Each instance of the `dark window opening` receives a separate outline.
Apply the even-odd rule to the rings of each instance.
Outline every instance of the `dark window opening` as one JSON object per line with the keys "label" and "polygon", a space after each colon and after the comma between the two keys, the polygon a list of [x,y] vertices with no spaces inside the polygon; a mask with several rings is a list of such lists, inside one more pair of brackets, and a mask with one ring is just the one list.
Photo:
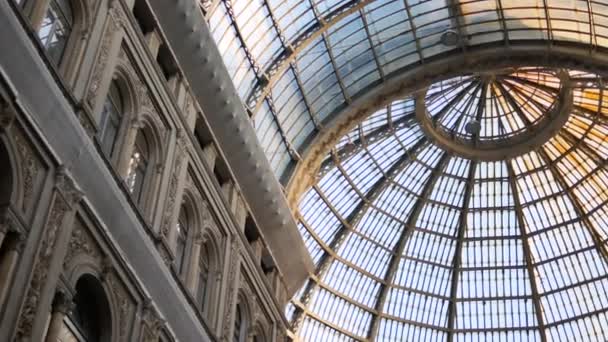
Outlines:
{"label": "dark window opening", "polygon": [[178,72],[178,68],[174,58],[166,44],[162,44],[159,50],[157,57],[157,62],[161,69],[166,80],[168,80],[172,77]]}
{"label": "dark window opening", "polygon": [[133,10],[133,14],[137,22],[140,29],[144,35],[154,30],[155,26],[154,16],[146,0],[136,0]]}

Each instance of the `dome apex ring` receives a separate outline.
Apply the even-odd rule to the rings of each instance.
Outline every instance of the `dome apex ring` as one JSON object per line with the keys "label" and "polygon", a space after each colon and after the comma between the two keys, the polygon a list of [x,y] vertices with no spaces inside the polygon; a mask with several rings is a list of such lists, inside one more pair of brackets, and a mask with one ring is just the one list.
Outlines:
{"label": "dome apex ring", "polygon": [[[435,113],[429,104],[429,98],[442,96],[445,91],[441,89],[432,93],[432,89],[437,83],[423,89],[415,94],[415,106],[416,116],[424,133],[436,144],[450,153],[474,160],[491,161],[510,159],[536,149],[553,137],[567,122],[573,107],[573,95],[572,84],[568,72],[562,69],[556,69],[554,74],[559,83],[559,90],[555,95],[554,101],[544,113],[534,112],[538,118],[533,121],[528,119],[522,108],[513,108],[519,104],[530,107],[529,103],[523,103],[523,100],[534,100],[535,92],[529,92],[529,99],[518,98],[521,103],[515,102],[505,87],[488,84],[496,81],[497,77],[512,77],[513,73],[506,73],[490,77],[486,75],[472,75],[469,87],[461,91],[458,98],[448,100],[444,98],[439,100],[447,104]],[[484,101],[491,96],[486,92],[493,91],[498,87],[503,94],[491,93],[496,97],[491,100],[514,111],[518,111],[520,128],[505,128],[505,116],[511,113],[496,115],[497,110]],[[487,115],[484,121],[489,125],[501,126],[503,134],[480,137],[479,130],[471,130],[471,127],[479,128],[480,122]],[[467,107],[474,102],[478,113],[469,114],[474,108]],[[491,88],[493,90],[479,90],[480,95],[474,93],[473,89]],[[503,97],[511,97],[511,102],[506,101]],[[445,109],[452,105],[456,110]],[[482,88],[477,84],[472,82],[483,83]],[[473,101],[467,98],[477,96]],[[466,116],[471,121],[463,121]],[[449,122],[449,126],[439,121]],[[466,104],[458,104],[459,101]],[[509,121],[515,121],[512,117]]]}

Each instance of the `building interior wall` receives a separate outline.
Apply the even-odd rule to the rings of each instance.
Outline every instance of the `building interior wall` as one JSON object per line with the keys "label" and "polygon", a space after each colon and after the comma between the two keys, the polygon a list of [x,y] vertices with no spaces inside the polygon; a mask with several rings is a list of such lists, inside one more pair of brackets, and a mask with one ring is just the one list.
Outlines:
{"label": "building interior wall", "polygon": [[[145,0],[70,0],[73,20],[61,59],[56,63],[40,35],[50,8],[65,0],[8,0],[0,3],[0,41],[4,47],[0,59],[0,341],[72,341],[64,332],[85,286],[91,306],[99,307],[100,341],[285,341],[287,323],[282,312],[289,295],[285,280],[223,153],[206,118],[205,109],[197,102]],[[101,122],[111,87],[116,86],[122,100],[122,116],[111,153],[104,151]],[[136,198],[129,181],[141,134],[149,150],[142,191]],[[240,330],[235,332],[237,315]]]}

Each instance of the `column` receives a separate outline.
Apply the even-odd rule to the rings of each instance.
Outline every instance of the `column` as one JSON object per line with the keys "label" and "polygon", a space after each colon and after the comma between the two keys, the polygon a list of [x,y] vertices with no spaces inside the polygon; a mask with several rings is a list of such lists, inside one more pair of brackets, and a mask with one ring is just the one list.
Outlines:
{"label": "column", "polygon": [[52,305],[52,312],[50,321],[45,341],[48,342],[57,342],[62,333],[64,318],[74,309],[75,305],[70,296],[62,292],[58,292],[55,296]]}
{"label": "column", "polygon": [[204,241],[202,234],[199,232],[197,232],[193,240],[193,244],[189,267],[188,272],[186,279],[186,283],[192,294],[196,297],[198,275],[199,269],[199,263],[201,247]]}
{"label": "column", "polygon": [[134,146],[138,131],[143,127],[143,122],[139,121],[138,117],[134,117],[128,124],[129,124],[126,130],[122,148],[120,152],[117,164],[117,169],[122,179],[125,180],[128,176],[129,167],[132,154],[133,154]]}

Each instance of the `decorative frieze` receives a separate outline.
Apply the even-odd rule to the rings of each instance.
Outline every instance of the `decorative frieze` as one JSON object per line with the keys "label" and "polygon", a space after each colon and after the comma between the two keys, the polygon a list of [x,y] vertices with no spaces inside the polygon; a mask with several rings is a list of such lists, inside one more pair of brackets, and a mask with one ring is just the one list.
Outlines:
{"label": "decorative frieze", "polygon": [[21,209],[23,212],[27,212],[29,208],[28,207],[31,203],[33,195],[36,190],[36,181],[43,168],[42,162],[35,153],[31,145],[25,137],[23,132],[18,127],[12,126],[12,134],[19,157],[20,165],[20,172],[22,179],[23,199],[22,197]]}

